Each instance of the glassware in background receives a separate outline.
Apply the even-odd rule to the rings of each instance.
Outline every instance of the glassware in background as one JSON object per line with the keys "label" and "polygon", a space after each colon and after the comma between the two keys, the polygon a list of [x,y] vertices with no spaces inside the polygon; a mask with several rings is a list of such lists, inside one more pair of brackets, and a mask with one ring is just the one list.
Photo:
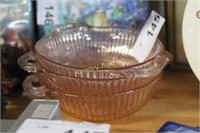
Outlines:
{"label": "glassware in background", "polygon": [[[60,0],[59,7],[59,14],[60,24],[63,25],[71,23],[82,24],[84,24],[92,26],[105,27],[121,27],[128,28],[133,27],[139,29],[143,26],[144,23],[148,16],[150,6],[150,2],[146,0]],[[51,29],[56,25],[38,25],[39,29],[39,38],[43,37],[43,36],[48,34],[49,30]]]}
{"label": "glassware in background", "polygon": [[22,72],[17,63],[17,59],[25,52],[33,50],[32,39],[33,41],[32,28],[32,24],[31,5],[31,1],[29,0],[1,0],[0,3],[0,36],[1,58],[1,77],[3,77],[1,83],[2,88],[1,88],[6,94],[17,95],[21,95],[21,94],[23,90],[21,86],[22,82],[26,76],[27,75],[23,70]]}

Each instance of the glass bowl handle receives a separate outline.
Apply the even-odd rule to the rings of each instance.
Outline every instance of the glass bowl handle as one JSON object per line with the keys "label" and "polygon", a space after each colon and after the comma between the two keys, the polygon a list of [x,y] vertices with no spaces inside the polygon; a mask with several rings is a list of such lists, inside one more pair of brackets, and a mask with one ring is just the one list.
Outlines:
{"label": "glass bowl handle", "polygon": [[28,76],[27,76],[24,81],[23,80],[22,86],[25,92],[25,95],[26,93],[29,97],[34,98],[45,98],[47,89],[46,88],[46,87],[41,85],[39,81],[39,74],[32,74]]}
{"label": "glass bowl handle", "polygon": [[146,68],[142,69],[143,68],[135,70],[134,72],[134,76],[137,77],[145,77],[152,76],[156,75],[160,73],[164,67],[172,61],[172,57],[171,53],[170,53],[166,51],[165,51],[160,55],[156,56],[155,59],[151,60],[153,61],[148,62],[145,64],[144,65],[152,66],[147,68],[149,69]]}
{"label": "glass bowl handle", "polygon": [[23,55],[18,59],[18,63],[21,69],[22,69],[30,73],[34,73],[39,72],[43,69],[40,69],[38,64],[36,63],[35,54],[32,50],[31,52],[28,52]]}

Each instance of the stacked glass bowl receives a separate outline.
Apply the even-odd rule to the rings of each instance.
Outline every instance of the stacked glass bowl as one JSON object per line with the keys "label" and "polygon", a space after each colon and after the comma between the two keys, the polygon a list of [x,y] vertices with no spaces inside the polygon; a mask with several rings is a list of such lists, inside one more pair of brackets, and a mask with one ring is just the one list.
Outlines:
{"label": "stacked glass bowl", "polygon": [[[136,40],[137,40],[138,33],[130,29],[101,27],[102,28],[95,27],[71,25],[64,26],[61,26],[50,32],[50,34],[39,40],[35,46],[35,52],[29,52],[19,58],[18,62],[21,68],[29,72],[36,73],[29,76],[24,81],[23,86],[25,91],[32,96],[45,97],[52,99],[59,99],[62,111],[65,113],[84,120],[93,121],[106,121],[123,117],[131,114],[142,108],[152,96],[156,89],[156,85],[161,77],[162,76],[163,68],[171,59],[171,55],[165,51],[163,45],[160,40],[157,39],[150,53],[144,62],[140,63],[132,56],[131,52]],[[37,84],[38,81],[40,85]]]}

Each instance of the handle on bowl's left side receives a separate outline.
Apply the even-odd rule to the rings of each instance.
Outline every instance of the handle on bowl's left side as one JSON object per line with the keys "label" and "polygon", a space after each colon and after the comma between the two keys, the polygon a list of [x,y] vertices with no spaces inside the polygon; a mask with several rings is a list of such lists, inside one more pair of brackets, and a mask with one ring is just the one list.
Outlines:
{"label": "handle on bowl's left side", "polygon": [[45,98],[47,89],[46,88],[46,87],[41,85],[39,81],[39,74],[32,74],[28,76],[27,76],[24,81],[23,80],[22,86],[25,92],[29,97],[34,98]]}
{"label": "handle on bowl's left side", "polygon": [[31,52],[28,52],[23,55],[18,59],[18,63],[21,69],[22,69],[30,73],[34,73],[38,72],[38,68],[39,68],[37,63],[35,61],[35,54],[32,50]]}

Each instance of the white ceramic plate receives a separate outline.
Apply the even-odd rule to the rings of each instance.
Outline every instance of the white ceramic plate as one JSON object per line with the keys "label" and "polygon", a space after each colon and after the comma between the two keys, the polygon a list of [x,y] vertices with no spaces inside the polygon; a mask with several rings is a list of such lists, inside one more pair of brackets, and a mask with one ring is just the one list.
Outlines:
{"label": "white ceramic plate", "polygon": [[188,0],[185,10],[183,19],[182,32],[184,49],[189,63],[193,71],[199,80],[200,82],[200,0]]}

